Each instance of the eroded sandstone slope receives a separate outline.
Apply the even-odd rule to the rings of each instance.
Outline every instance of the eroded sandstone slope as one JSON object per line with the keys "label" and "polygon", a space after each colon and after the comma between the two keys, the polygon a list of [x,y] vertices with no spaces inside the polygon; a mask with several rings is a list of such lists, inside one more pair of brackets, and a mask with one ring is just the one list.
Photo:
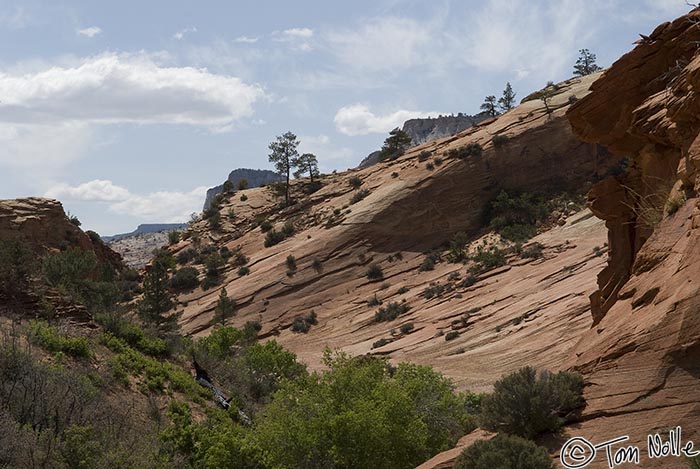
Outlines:
{"label": "eroded sandstone slope", "polygon": [[[228,197],[220,204],[221,229],[212,229],[206,219],[195,223],[183,241],[171,248],[176,256],[189,251],[210,252],[225,247],[232,253],[239,249],[249,260],[249,275],[240,275],[232,260],[225,265],[221,286],[204,291],[200,287],[180,295],[178,309],[184,311],[181,321],[185,333],[206,334],[213,326],[214,310],[221,287],[238,303],[238,311],[231,324],[239,326],[250,320],[261,321],[263,336],[273,336],[314,368],[319,366],[323,347],[340,347],[354,354],[374,353],[431,365],[455,379],[461,388],[488,389],[499,376],[527,364],[557,369],[565,360],[572,345],[591,324],[588,297],[593,291],[595,274],[603,267],[605,227],[588,212],[576,214],[565,202],[558,210],[555,227],[535,239],[544,245],[544,259],[531,260],[511,255],[507,266],[480,274],[475,284],[463,283],[468,269],[461,263],[451,264],[443,257],[434,270],[420,271],[427,250],[438,246],[459,231],[468,232],[476,247],[482,234],[484,210],[501,189],[537,192],[545,189],[580,191],[610,170],[617,160],[599,146],[582,143],[572,135],[564,114],[570,103],[584,96],[595,76],[564,82],[549,106],[555,110],[549,115],[539,100],[527,102],[498,118],[486,121],[455,136],[416,147],[398,159],[367,168],[322,177],[322,188],[310,195],[302,195],[304,180],[293,183],[297,204],[283,209],[269,188],[250,189]],[[392,302],[408,304],[411,310],[393,321],[376,323],[374,317],[379,305],[370,305],[375,296],[385,306]],[[265,234],[258,225],[265,218],[279,231],[286,222],[294,225],[294,235],[271,247],[264,247]],[[291,331],[295,317],[309,315],[313,311],[319,321],[305,334]],[[479,142],[484,152],[458,159],[451,151]],[[369,265],[380,264],[384,279],[372,282],[365,276]],[[448,288],[440,297],[425,298],[423,291],[433,283]],[[290,270],[285,259],[294,255],[296,267]],[[401,326],[411,323],[415,329],[409,333],[401,332]],[[357,177],[362,186],[354,190],[349,179]],[[494,135],[506,136],[496,146],[493,141]],[[204,266],[193,264],[204,277]]]}

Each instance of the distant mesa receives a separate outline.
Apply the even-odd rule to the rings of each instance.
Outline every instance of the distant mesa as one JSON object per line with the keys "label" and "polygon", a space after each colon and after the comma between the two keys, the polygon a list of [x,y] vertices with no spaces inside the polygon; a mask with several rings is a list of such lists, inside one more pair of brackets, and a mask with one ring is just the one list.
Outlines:
{"label": "distant mesa", "polygon": [[[412,139],[413,147],[431,141],[451,136],[470,128],[489,117],[482,114],[472,116],[461,113],[456,115],[444,116],[440,116],[436,118],[419,118],[407,120],[403,125],[402,130],[406,132]],[[370,166],[378,162],[379,158],[379,151],[374,151],[361,161],[358,167],[362,168]]]}
{"label": "distant mesa", "polygon": [[107,243],[118,241],[125,238],[136,236],[142,234],[152,233],[164,231],[171,231],[183,229],[187,227],[187,223],[175,223],[173,224],[142,224],[138,225],[137,229],[131,232],[127,233],[118,234],[110,236],[102,236],[102,240]]}
{"label": "distant mesa", "polygon": [[[234,189],[238,186],[239,181],[245,179],[248,183],[249,188],[257,187],[262,185],[280,181],[281,179],[280,175],[274,171],[266,170],[238,168],[232,171],[228,176],[227,180],[232,182]],[[210,206],[215,196],[223,191],[223,184],[208,189],[203,208],[205,211]]]}

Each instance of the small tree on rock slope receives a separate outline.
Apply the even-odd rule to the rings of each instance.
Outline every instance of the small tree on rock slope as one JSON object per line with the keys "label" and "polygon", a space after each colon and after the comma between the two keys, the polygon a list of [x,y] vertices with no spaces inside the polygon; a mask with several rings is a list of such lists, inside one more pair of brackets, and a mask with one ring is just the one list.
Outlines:
{"label": "small tree on rock slope", "polygon": [[289,184],[291,172],[295,165],[294,163],[299,156],[297,148],[300,143],[295,134],[289,131],[280,136],[276,137],[276,141],[269,144],[269,148],[271,152],[269,155],[269,161],[274,163],[276,170],[281,174],[285,176],[285,204],[289,204],[290,199],[289,194]]}
{"label": "small tree on rock slope", "polygon": [[393,160],[404,154],[404,152],[412,145],[412,140],[408,133],[398,128],[394,128],[390,133],[390,136],[385,141],[379,155],[379,160],[383,161],[388,159]]}
{"label": "small tree on rock slope", "polygon": [[574,76],[583,76],[591,74],[602,69],[596,63],[596,55],[592,53],[587,49],[579,49],[579,57],[576,62],[574,66]]}

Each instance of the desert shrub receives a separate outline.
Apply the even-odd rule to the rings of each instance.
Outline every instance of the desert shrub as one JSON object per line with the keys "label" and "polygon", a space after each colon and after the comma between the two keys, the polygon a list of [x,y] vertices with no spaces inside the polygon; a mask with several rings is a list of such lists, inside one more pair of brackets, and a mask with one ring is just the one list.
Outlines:
{"label": "desert shrub", "polygon": [[190,267],[186,267],[177,270],[170,279],[170,287],[176,290],[190,290],[196,288],[199,284],[198,273],[197,269]]}
{"label": "desert shrub", "polygon": [[435,167],[433,163],[432,162],[428,162],[427,164],[426,162],[426,169],[430,171],[434,170]]}
{"label": "desert shrub", "polygon": [[97,243],[98,244],[102,243],[102,240],[100,236],[97,232],[90,230],[88,230],[85,232],[93,243]]}
{"label": "desert shrub", "polygon": [[500,434],[490,440],[479,440],[464,450],[455,461],[454,469],[492,469],[497,468],[520,469],[554,469],[554,465],[546,449],[537,445],[533,442],[520,437]]}
{"label": "desert shrub", "polygon": [[557,432],[563,424],[572,419],[583,404],[583,380],[580,375],[566,372],[553,373],[543,372],[538,376],[534,368],[526,367],[502,378],[494,384],[494,390],[492,394],[483,399],[481,421],[482,427],[492,431],[503,432],[531,439],[545,432]]}
{"label": "desert shrub", "polygon": [[224,193],[228,193],[233,192],[234,187],[232,182],[230,180],[226,180],[223,184],[222,189]]}
{"label": "desert shrub", "polygon": [[240,197],[240,201],[243,202],[247,201],[248,200],[248,196],[246,194],[242,194]]}
{"label": "desert shrub", "polygon": [[274,229],[267,232],[264,243],[264,247],[270,247],[275,245],[279,243],[285,239],[285,235],[281,232]]}
{"label": "desert shrub", "polygon": [[216,212],[208,218],[208,221],[210,229],[217,231],[221,229],[221,216],[219,212]]}
{"label": "desert shrub", "polygon": [[495,246],[490,246],[486,248],[480,245],[476,252],[469,259],[475,263],[469,269],[472,274],[477,274],[506,264],[505,251]]}
{"label": "desert shrub", "polygon": [[177,263],[182,265],[188,263],[197,257],[197,252],[194,248],[189,248],[178,253],[177,258]]}
{"label": "desert shrub", "polygon": [[312,262],[312,268],[318,273],[319,273],[323,270],[322,263],[319,258],[314,258]]}
{"label": "desert shrub", "polygon": [[406,314],[410,310],[410,306],[406,303],[390,302],[385,306],[380,308],[375,314],[374,321],[377,322],[381,322],[390,321],[395,319],[401,315]]}
{"label": "desert shrub", "polygon": [[8,298],[12,299],[24,292],[28,283],[30,277],[36,269],[36,264],[35,257],[27,244],[19,240],[8,240],[0,240],[0,292],[3,292]]}
{"label": "desert shrub", "polygon": [[392,178],[397,178],[399,177],[399,173],[397,172],[392,172],[391,175]]}
{"label": "desert shrub", "polygon": [[669,216],[675,213],[684,205],[687,200],[687,196],[683,191],[673,197],[669,198],[666,204],[666,211]]}
{"label": "desert shrub", "polygon": [[372,297],[367,301],[367,305],[371,307],[377,306],[382,304],[382,301],[377,297],[376,292],[373,297]]}
{"label": "desert shrub", "polygon": [[467,259],[467,256],[465,252],[465,247],[469,241],[469,238],[467,234],[463,232],[459,232],[455,234],[450,242],[449,250],[447,256],[448,260],[454,263],[463,261]]}
{"label": "desert shrub", "polygon": [[441,166],[443,162],[443,160],[441,157],[437,156],[436,155],[433,159],[433,162],[435,166]]}
{"label": "desert shrub", "polygon": [[265,219],[260,223],[260,227],[261,231],[265,232],[269,232],[273,227],[272,223],[269,220]]}
{"label": "desert shrub", "polygon": [[447,151],[446,155],[451,157],[455,157],[460,159],[464,159],[470,157],[477,157],[481,155],[483,151],[483,149],[479,143],[474,142],[457,148],[453,148]]}
{"label": "desert shrub", "polygon": [[522,249],[521,256],[523,258],[531,258],[538,259],[543,257],[543,251],[544,247],[540,242],[536,242],[529,245]]}
{"label": "desert shrub", "polygon": [[370,193],[371,192],[367,189],[361,189],[354,193],[350,200],[350,204],[354,204],[362,200],[367,197]]}
{"label": "desert shrub", "polygon": [[414,330],[414,324],[412,323],[406,323],[402,325],[401,324],[400,331],[403,334],[408,334]]}
{"label": "desert shrub", "polygon": [[90,345],[87,339],[83,337],[72,337],[61,334],[55,328],[38,321],[31,321],[29,328],[29,339],[45,348],[51,352],[61,352],[77,358],[89,358],[91,355]]}
{"label": "desert shrub", "polygon": [[291,237],[295,232],[295,228],[293,222],[289,221],[285,222],[281,230],[282,234],[286,237]]}
{"label": "desert shrub", "polygon": [[233,265],[239,267],[248,264],[249,260],[247,256],[243,253],[240,247],[238,247],[233,253],[232,258],[233,256],[233,262],[232,260]]}
{"label": "desert shrub", "polygon": [[431,157],[431,152],[426,150],[422,150],[418,155],[418,160],[419,162],[423,162],[427,160]]}
{"label": "desert shrub", "polygon": [[290,254],[291,255],[288,255],[285,262],[287,267],[289,271],[293,271],[292,272],[297,270],[297,266],[296,259],[294,255]]}
{"label": "desert shrub", "polygon": [[357,176],[352,176],[348,181],[350,185],[353,189],[358,189],[362,184],[362,180]]}
{"label": "desert shrub", "polygon": [[200,284],[201,288],[205,291],[210,289],[220,284],[220,279],[219,277],[205,276],[205,277],[201,282]]}
{"label": "desert shrub", "polygon": [[385,338],[381,338],[373,343],[372,345],[372,349],[379,348],[392,342],[394,341],[391,339]]}
{"label": "desert shrub", "polygon": [[366,276],[369,280],[374,281],[378,281],[384,279],[383,269],[378,263],[373,263],[368,266],[368,268],[366,272]]}
{"label": "desert shrub", "polygon": [[444,293],[446,289],[445,285],[443,285],[437,282],[432,282],[429,286],[424,289],[422,296],[427,299],[431,299],[435,297],[440,297]]}
{"label": "desert shrub", "polygon": [[429,251],[426,255],[420,267],[419,266],[419,271],[429,271],[434,270],[435,264],[439,262],[440,258],[440,254],[439,251]]}
{"label": "desert shrub", "polygon": [[407,293],[410,290],[407,287],[403,286],[397,290],[397,294],[399,294],[399,295]]}
{"label": "desert shrub", "polygon": [[69,213],[67,215],[69,218],[70,223],[77,227],[80,227],[82,224],[78,218],[78,217]]}
{"label": "desert shrub", "polygon": [[500,147],[504,145],[508,142],[509,139],[507,135],[503,134],[497,134],[492,138],[492,142],[495,148],[496,147]]}
{"label": "desert shrub", "polygon": [[548,216],[548,210],[546,204],[542,198],[529,193],[509,193],[502,190],[497,197],[491,202],[489,210],[490,227],[498,232],[505,239],[516,242],[522,242],[536,234],[535,224]]}
{"label": "desert shrub", "polygon": [[168,234],[168,239],[170,246],[179,242],[181,238],[181,232],[179,231],[170,231]]}
{"label": "desert shrub", "polygon": [[444,337],[445,337],[445,341],[450,341],[458,337],[459,337],[459,332],[455,330],[456,331],[451,331],[447,333]]}
{"label": "desert shrub", "polygon": [[240,276],[245,276],[250,274],[250,268],[247,266],[242,266],[238,269],[237,274]]}
{"label": "desert shrub", "polygon": [[291,329],[293,332],[304,333],[308,332],[313,324],[315,326],[318,322],[316,313],[312,310],[311,313],[305,316],[296,316],[292,324]]}

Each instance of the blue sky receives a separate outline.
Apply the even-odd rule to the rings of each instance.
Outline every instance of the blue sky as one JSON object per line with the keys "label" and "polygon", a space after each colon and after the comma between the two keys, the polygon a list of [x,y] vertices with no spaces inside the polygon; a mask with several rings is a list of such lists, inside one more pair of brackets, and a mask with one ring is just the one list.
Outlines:
{"label": "blue sky", "polygon": [[387,132],[408,118],[443,113],[477,113],[485,94],[499,95],[508,80],[520,98],[548,82],[569,79],[580,47],[596,52],[600,66],[607,66],[632,47],[640,32],[647,34],[660,24],[690,10],[683,0],[519,0],[439,1],[382,0],[343,2],[327,1],[66,1],[0,0],[0,199],[34,195],[56,197],[83,222],[83,227],[105,235],[132,230],[138,223],[186,221],[190,213],[201,209],[206,188],[220,183],[236,167],[269,168],[267,144],[288,129],[302,140],[301,150],[316,153],[324,172],[352,167],[381,144]]}

